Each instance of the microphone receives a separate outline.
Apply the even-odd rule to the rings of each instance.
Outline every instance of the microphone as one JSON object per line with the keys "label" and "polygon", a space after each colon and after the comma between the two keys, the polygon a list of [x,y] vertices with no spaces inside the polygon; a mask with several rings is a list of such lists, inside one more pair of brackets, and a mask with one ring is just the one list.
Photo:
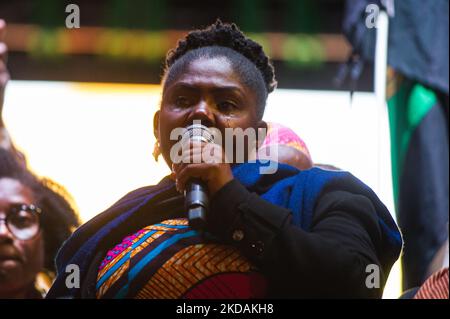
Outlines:
{"label": "microphone", "polygon": [[[189,226],[196,230],[201,230],[205,228],[206,224],[206,217],[209,207],[209,203],[208,190],[205,183],[201,180],[196,178],[190,178],[186,184],[185,191],[185,207],[188,212]],[[201,142],[212,143],[214,139],[208,127],[198,123],[195,123],[187,127],[185,132],[182,137],[183,142]]]}

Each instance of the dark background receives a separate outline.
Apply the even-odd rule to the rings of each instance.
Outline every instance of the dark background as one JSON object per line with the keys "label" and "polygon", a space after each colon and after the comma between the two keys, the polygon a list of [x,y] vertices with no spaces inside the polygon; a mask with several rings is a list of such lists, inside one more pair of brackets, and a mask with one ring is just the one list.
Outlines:
{"label": "dark background", "polygon": [[[340,34],[345,0],[241,0],[219,1],[198,0],[194,1],[180,0],[134,0],[130,1],[114,0],[75,0],[71,1],[55,0],[0,0],[0,17],[12,25],[34,25],[46,30],[64,29],[66,16],[65,6],[71,2],[80,6],[81,28],[90,27],[117,28],[136,31],[143,30],[155,32],[167,30],[188,30],[209,25],[219,18],[226,22],[236,22],[243,31],[255,33],[278,32],[284,34],[304,34],[314,36],[318,34]],[[113,59],[97,54],[67,54],[49,55],[37,54],[31,50],[16,50],[11,46],[8,64],[13,79],[32,80],[84,81],[103,82],[159,83],[162,67],[163,57],[151,60],[134,59],[117,57]],[[286,88],[328,90],[349,90],[348,82],[338,89],[333,83],[338,67],[346,60],[330,61],[326,59],[313,63],[302,61],[295,62],[278,59],[274,61],[279,87]],[[357,90],[372,91],[373,67],[367,65],[358,83]],[[16,35],[8,33],[10,39]]]}

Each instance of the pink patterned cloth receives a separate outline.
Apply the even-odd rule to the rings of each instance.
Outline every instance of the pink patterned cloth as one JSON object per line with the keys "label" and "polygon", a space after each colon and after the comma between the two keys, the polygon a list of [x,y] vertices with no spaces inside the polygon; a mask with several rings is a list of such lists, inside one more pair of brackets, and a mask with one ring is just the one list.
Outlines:
{"label": "pink patterned cloth", "polygon": [[117,245],[112,249],[108,251],[107,255],[99,267],[99,270],[101,270],[110,262],[119,255],[130,246],[133,245],[134,240],[141,234],[145,231],[142,229],[137,232],[136,233],[126,237],[121,243]]}
{"label": "pink patterned cloth", "polygon": [[268,128],[266,137],[260,147],[262,148],[266,146],[273,145],[283,145],[291,147],[303,153],[310,158],[311,158],[309,151],[305,143],[294,131],[289,128],[277,123],[271,122],[267,123]]}

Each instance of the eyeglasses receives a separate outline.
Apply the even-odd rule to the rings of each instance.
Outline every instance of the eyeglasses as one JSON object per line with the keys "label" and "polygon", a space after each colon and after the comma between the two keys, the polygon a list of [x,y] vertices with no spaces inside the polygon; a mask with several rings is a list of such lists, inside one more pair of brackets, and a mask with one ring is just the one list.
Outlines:
{"label": "eyeglasses", "polygon": [[17,239],[23,240],[27,240],[31,239],[36,236],[39,232],[40,228],[40,223],[39,216],[41,212],[41,209],[34,205],[18,204],[19,205],[12,206],[7,213],[5,218],[0,218],[0,221],[4,221],[7,228]]}

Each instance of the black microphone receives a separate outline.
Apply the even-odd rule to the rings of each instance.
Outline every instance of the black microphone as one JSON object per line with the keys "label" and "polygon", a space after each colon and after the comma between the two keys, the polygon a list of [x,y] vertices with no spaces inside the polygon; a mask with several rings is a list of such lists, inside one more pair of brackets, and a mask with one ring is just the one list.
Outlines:
{"label": "black microphone", "polygon": [[[209,203],[208,190],[205,183],[201,180],[196,178],[190,178],[186,184],[185,191],[185,208],[187,209],[188,213],[189,224],[193,229],[200,230],[204,229],[206,225],[206,217],[209,207]],[[202,142],[211,143],[214,139],[208,127],[198,123],[196,123],[186,128],[187,129],[181,138],[186,142]]]}

